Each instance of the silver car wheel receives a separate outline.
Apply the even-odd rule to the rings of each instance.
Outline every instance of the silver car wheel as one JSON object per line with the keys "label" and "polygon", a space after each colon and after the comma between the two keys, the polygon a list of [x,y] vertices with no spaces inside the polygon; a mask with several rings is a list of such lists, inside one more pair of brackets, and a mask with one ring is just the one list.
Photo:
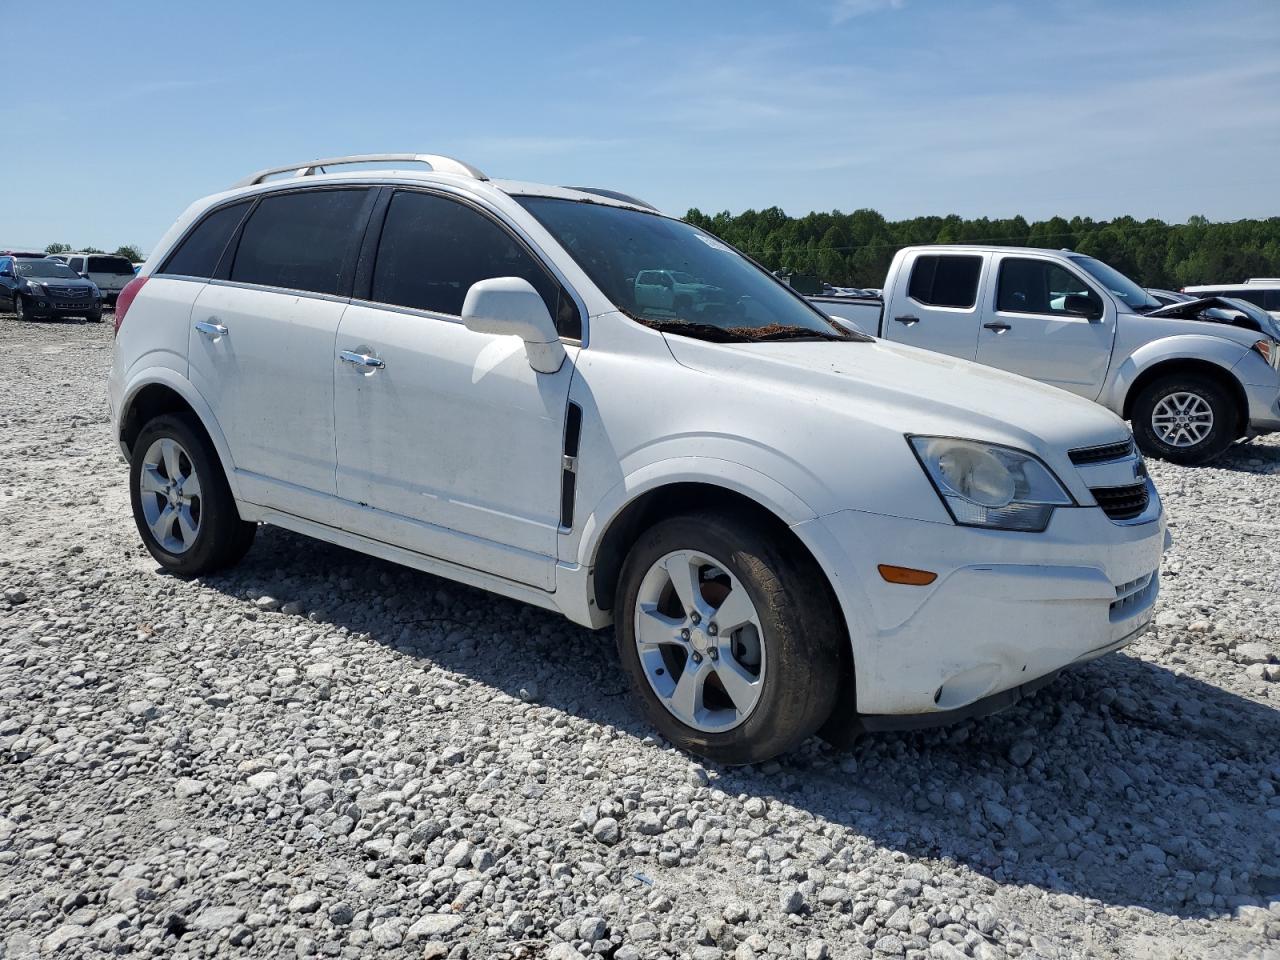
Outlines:
{"label": "silver car wheel", "polygon": [[142,512],[151,533],[161,548],[170,554],[179,555],[190,549],[199,534],[202,511],[200,482],[190,455],[178,441],[167,436],[154,441],[145,453],[138,480]]}
{"label": "silver car wheel", "polygon": [[641,582],[634,613],[634,627],[640,662],[650,687],[667,710],[682,723],[701,732],[723,733],[745,722],[759,700],[765,677],[766,661],[762,629],[756,609],[741,582],[720,562],[696,551],[684,550],[667,554],[652,565]]}
{"label": "silver car wheel", "polygon": [[1194,446],[1202,442],[1210,433],[1214,424],[1213,410],[1206,400],[1198,394],[1182,391],[1170,394],[1160,400],[1153,409],[1151,417],[1153,431],[1161,441],[1173,447],[1184,448]]}

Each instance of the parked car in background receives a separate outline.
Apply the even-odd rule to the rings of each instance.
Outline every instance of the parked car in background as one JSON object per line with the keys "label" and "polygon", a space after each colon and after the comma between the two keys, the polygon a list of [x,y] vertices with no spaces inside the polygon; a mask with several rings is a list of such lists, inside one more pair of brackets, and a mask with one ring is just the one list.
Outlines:
{"label": "parked car in background", "polygon": [[1272,278],[1252,278],[1241,284],[1216,284],[1196,285],[1184,287],[1182,292],[1201,298],[1213,296],[1226,297],[1245,300],[1265,310],[1280,320],[1280,279]]}
{"label": "parked car in background", "polygon": [[[115,434],[130,465],[130,498],[141,539],[161,565],[181,575],[201,575],[238,561],[262,521],[551,609],[592,628],[614,622],[620,660],[645,711],[671,743],[726,763],[759,761],[791,748],[811,733],[928,725],[999,709],[1064,668],[1124,646],[1150,623],[1166,535],[1162,507],[1123,422],[1100,406],[1006,373],[849,333],[746,257],[702,230],[614,193],[491,180],[471,165],[434,155],[351,157],[366,169],[341,172],[342,159],[269,169],[187,209],[120,297],[109,393]],[[721,291],[715,302],[651,302],[643,279],[655,274]]]}
{"label": "parked car in background", "polygon": [[80,316],[95,321],[102,320],[102,304],[100,292],[93,282],[81,277],[60,261],[42,255],[37,258],[22,258],[0,255],[0,302],[7,301],[20,321],[65,316]]}
{"label": "parked car in background", "polygon": [[686,271],[664,269],[660,270],[641,270],[635,275],[634,284],[637,301],[652,309],[675,311],[701,310],[710,304],[719,303],[723,297],[723,291],[714,285],[706,283]]}
{"label": "parked car in background", "polygon": [[1163,305],[1118,271],[1093,258],[1069,251],[983,246],[937,245],[904,248],[893,259],[884,287],[887,299],[816,299],[820,308],[880,337],[997,367],[1051,384],[1098,402],[1131,421],[1142,452],[1178,463],[1202,463],[1214,458],[1240,437],[1280,430],[1280,351],[1274,334],[1254,332],[1204,312],[1189,319],[1159,313]]}
{"label": "parked car in background", "polygon": [[4,250],[0,252],[0,256],[29,259],[36,259],[45,258],[46,254],[42,252],[25,251],[17,250]]}
{"label": "parked car in background", "polygon": [[94,282],[102,293],[104,303],[110,308],[114,308],[120,292],[136,274],[133,263],[126,258],[109,254],[65,253],[54,256],[66,263],[74,271],[81,276]]}

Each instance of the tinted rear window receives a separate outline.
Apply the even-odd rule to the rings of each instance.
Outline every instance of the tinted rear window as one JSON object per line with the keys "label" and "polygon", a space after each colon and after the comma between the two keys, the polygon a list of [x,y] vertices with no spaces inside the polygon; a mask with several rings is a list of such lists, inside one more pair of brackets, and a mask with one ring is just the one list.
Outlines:
{"label": "tinted rear window", "polygon": [[925,255],[917,257],[910,276],[909,296],[921,303],[933,306],[960,308],[972,308],[975,304],[982,261],[980,256],[940,255]]}
{"label": "tinted rear window", "polygon": [[110,256],[94,256],[89,258],[88,272],[120,275],[124,274],[133,275],[133,270],[132,262],[122,257]]}
{"label": "tinted rear window", "polygon": [[173,275],[206,278],[213,277],[228,241],[250,206],[251,201],[243,201],[217,210],[206,216],[169,257],[160,272]]}
{"label": "tinted rear window", "polygon": [[237,249],[230,277],[233,281],[336,295],[347,286],[352,262],[363,232],[366,217],[365,202],[369,195],[368,189],[317,190],[269,196],[261,201],[246,224]]}

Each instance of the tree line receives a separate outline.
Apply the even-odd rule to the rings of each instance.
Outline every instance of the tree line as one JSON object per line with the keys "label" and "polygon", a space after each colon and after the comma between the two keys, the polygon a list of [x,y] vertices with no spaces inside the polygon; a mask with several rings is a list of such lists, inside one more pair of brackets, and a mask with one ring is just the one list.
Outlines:
{"label": "tree line", "polygon": [[874,210],[818,212],[792,218],[777,207],[731,215],[727,210],[710,217],[693,207],[684,219],[741,249],[772,270],[812,274],[833,285],[881,288],[894,253],[906,245],[943,243],[973,243],[1069,249],[1101,259],[1145,286],[1175,288],[1191,284],[1242,281],[1250,277],[1280,277],[1280,217],[1214,223],[1201,216],[1192,216],[1185,225],[1123,217],[1109,220],[1075,217],[1029,222],[1021,216],[1005,219],[926,216],[891,222]]}
{"label": "tree line", "polygon": [[[65,243],[51,243],[45,249],[45,253],[49,255],[77,252],[91,254],[103,254],[108,252],[91,246],[77,248]],[[132,262],[140,262],[145,259],[136,245],[123,245],[114,250],[112,255],[126,258]]]}

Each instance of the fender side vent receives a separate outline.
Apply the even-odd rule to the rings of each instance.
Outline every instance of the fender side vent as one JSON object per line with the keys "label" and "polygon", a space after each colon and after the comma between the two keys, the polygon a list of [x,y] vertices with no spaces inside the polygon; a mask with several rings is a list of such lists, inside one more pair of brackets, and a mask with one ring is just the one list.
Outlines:
{"label": "fender side vent", "polygon": [[562,463],[561,519],[561,528],[572,529],[574,516],[577,463],[581,429],[582,411],[579,405],[571,402],[567,407]]}

